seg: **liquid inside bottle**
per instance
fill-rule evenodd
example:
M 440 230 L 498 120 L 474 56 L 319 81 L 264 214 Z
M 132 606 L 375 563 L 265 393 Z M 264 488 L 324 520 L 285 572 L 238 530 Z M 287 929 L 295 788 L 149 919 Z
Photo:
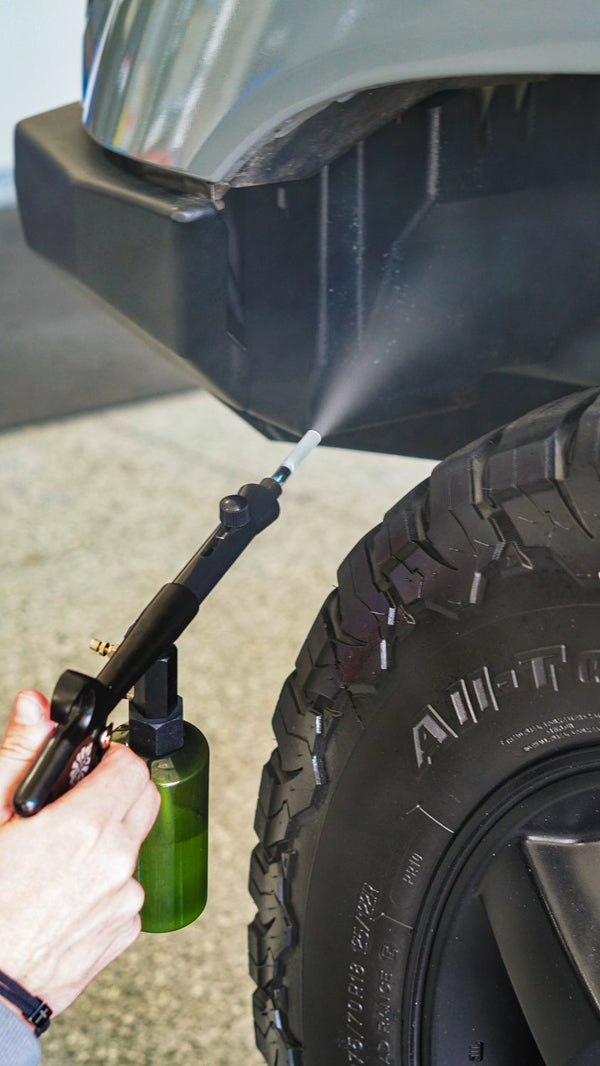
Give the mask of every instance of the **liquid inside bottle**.
M 135 875 L 145 889 L 146 897 L 141 913 L 142 929 L 148 932 L 165 932 L 180 928 L 194 921 L 204 909 L 207 897 L 208 850 L 208 799 L 209 751 L 206 739 L 194 725 L 184 721 L 184 745 L 169 754 L 156 757 L 141 756 L 149 766 L 151 777 L 161 795 L 161 806 L 156 822 L 141 847 Z M 129 740 L 129 727 L 123 724 L 114 731 L 114 740 L 126 744 Z

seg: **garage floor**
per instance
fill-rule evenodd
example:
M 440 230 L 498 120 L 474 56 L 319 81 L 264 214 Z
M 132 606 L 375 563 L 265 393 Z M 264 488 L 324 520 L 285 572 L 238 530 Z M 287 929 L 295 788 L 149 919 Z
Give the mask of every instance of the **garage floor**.
M 399 496 L 429 473 L 432 463 L 320 449 L 288 484 L 279 521 L 259 538 L 217 589 L 180 643 L 180 687 L 187 715 L 205 731 L 212 749 L 212 796 L 210 901 L 204 916 L 188 929 L 167 935 L 143 934 L 133 948 L 104 973 L 43 1038 L 44 1066 L 111 1064 L 225 1066 L 258 1066 L 262 1060 L 254 1048 L 246 957 L 246 926 L 253 912 L 246 888 L 248 859 L 254 840 L 252 825 L 259 774 L 272 746 L 270 718 L 280 688 L 321 603 L 335 581 L 335 570 L 344 554 Z M 208 395 L 193 392 L 6 432 L 0 436 L 0 569 L 1 725 L 16 688 L 31 684 L 49 693 L 61 670 L 70 667 L 92 673 L 101 664 L 86 647 L 92 635 L 116 641 L 161 584 L 171 578 L 216 523 L 218 499 L 248 480 L 270 474 L 285 454 L 286 446 L 266 441 Z

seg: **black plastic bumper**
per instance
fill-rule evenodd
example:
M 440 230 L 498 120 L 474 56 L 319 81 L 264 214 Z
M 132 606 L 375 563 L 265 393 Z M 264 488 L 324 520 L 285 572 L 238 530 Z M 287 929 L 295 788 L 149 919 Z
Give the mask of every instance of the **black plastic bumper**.
M 334 445 L 440 458 L 472 439 L 542 403 L 600 380 L 600 148 L 595 132 L 600 105 L 600 77 L 562 77 L 534 84 L 524 93 L 504 84 L 491 97 L 474 90 L 438 94 L 367 138 L 311 179 L 230 190 L 220 204 L 151 184 L 90 140 L 81 127 L 78 104 L 29 119 L 18 126 L 16 153 L 18 201 L 30 246 L 69 272 L 156 341 L 195 367 L 205 385 L 269 437 L 299 437 L 315 421 L 324 402 L 338 412 L 326 440 Z
M 196 365 L 215 392 L 223 380 L 229 381 L 226 364 L 227 230 L 213 202 L 154 186 L 117 165 L 81 128 L 81 106 L 74 104 L 21 121 L 15 137 L 16 180 L 20 213 L 27 241 L 31 247 L 76 278 L 160 345 Z M 201 368 L 196 361 L 199 353 L 203 360 Z

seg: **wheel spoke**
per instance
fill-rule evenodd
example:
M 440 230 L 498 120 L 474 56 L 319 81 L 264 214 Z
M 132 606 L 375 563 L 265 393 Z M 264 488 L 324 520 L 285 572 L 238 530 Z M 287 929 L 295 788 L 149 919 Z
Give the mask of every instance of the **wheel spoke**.
M 485 908 L 506 969 L 532 1033 L 547 1066 L 593 1066 L 600 1058 L 600 842 L 585 843 L 536 837 L 507 846 L 495 859 L 484 880 L 481 893 Z

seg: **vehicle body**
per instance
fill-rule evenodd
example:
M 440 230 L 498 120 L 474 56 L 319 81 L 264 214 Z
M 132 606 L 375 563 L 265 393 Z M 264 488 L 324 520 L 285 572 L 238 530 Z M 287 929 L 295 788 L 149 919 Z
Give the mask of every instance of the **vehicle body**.
M 332 444 L 439 458 L 480 433 L 548 399 L 596 381 L 593 350 L 597 300 L 597 179 L 600 157 L 593 135 L 600 56 L 594 4 L 510 3 L 499 18 L 494 3 L 395 4 L 390 1 L 320 3 L 304 18 L 304 4 L 263 0 L 259 3 L 108 2 L 92 0 L 88 22 L 83 120 L 78 105 L 27 121 L 17 133 L 17 178 L 23 222 L 29 241 L 196 370 L 208 387 L 271 437 L 301 436 L 341 378 L 359 381 L 328 435 Z
M 279 747 L 264 771 L 251 885 L 259 910 L 250 938 L 258 1042 L 270 1065 L 447 1066 L 463 1061 L 554 1066 L 598 1061 L 600 975 L 583 931 L 597 920 L 597 723 L 592 699 L 599 676 L 594 623 L 598 606 L 598 393 L 580 391 L 600 383 L 600 145 L 596 132 L 600 98 L 600 24 L 594 3 L 572 3 L 361 0 L 90 0 L 86 35 L 83 114 L 78 104 L 24 121 L 17 130 L 17 191 L 27 240 L 174 355 L 192 364 L 205 386 L 269 437 L 296 439 L 315 423 L 332 445 L 440 458 L 482 437 L 446 462 L 357 546 L 340 569 L 340 586 L 315 623 L 274 719 Z M 481 993 L 484 971 L 497 994 L 493 1005 Z M 508 690 L 512 733 L 499 717 Z M 557 399 L 559 404 L 529 416 L 531 408 Z M 323 951 L 334 961 L 323 976 Z M 517 884 L 519 900 L 503 906 Z

